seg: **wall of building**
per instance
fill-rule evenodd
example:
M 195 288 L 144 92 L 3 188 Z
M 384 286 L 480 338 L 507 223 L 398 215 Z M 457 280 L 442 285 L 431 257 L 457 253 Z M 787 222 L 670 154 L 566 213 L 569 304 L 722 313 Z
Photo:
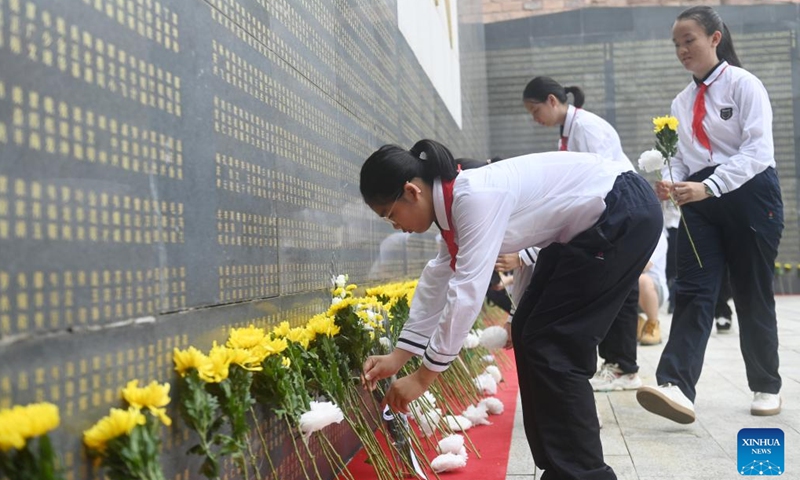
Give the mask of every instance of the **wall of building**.
M 384 142 L 408 146 L 421 137 L 433 137 L 450 145 L 459 157 L 488 155 L 484 38 L 480 0 L 459 1 L 458 33 L 462 74 L 462 127 L 452 118 L 399 31 L 396 1 L 325 0 L 0 0 L 0 407 L 47 400 L 60 406 L 62 423 L 54 438 L 71 479 L 101 478 L 84 459 L 80 433 L 119 404 L 119 391 L 129 379 L 173 381 L 172 349 L 193 345 L 204 350 L 225 337 L 229 326 L 272 325 L 286 319 L 297 324 L 328 307 L 330 276 L 345 272 L 358 285 L 415 276 L 435 249 L 433 235 L 386 243 L 393 230 L 363 205 L 358 190 L 358 172 L 365 157 Z M 178 420 L 167 432 L 163 454 L 168 478 L 196 478 L 197 461 L 184 453 L 194 441 Z M 291 450 L 284 428 L 267 418 L 271 452 L 284 459 L 280 478 L 300 478 L 299 459 L 284 453 Z M 345 454 L 355 446 L 340 429 L 334 439 Z M 226 465 L 226 478 L 237 478 L 231 465 Z M 384 249 L 391 260 L 376 266 Z
M 776 5 L 793 3 L 798 4 L 800 0 L 699 0 L 578 0 L 483 0 L 484 22 L 490 23 L 522 18 L 538 15 L 546 15 L 585 8 L 600 7 L 642 7 L 675 6 L 711 5 L 715 6 L 738 5 Z

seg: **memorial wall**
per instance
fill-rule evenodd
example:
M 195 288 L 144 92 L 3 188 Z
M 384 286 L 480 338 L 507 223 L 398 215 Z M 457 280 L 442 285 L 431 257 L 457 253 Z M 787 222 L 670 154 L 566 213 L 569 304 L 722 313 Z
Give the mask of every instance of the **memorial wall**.
M 607 119 L 618 131 L 626 154 L 635 163 L 642 151 L 652 148 L 654 141 L 652 118 L 669 114 L 672 99 L 692 79 L 676 58 L 671 37 L 671 24 L 684 7 L 645 7 L 641 8 L 596 8 L 496 23 L 486 24 L 487 68 L 492 155 L 511 156 L 557 148 L 558 130 L 535 124 L 522 105 L 522 92 L 528 81 L 538 75 L 550 76 L 564 85 L 579 85 L 586 94 L 585 108 Z M 773 106 L 775 154 L 785 208 L 785 227 L 778 257 L 779 263 L 790 265 L 792 277 L 796 280 L 800 258 L 797 185 L 799 154 L 796 150 L 798 107 L 796 99 L 800 89 L 796 41 L 800 14 L 796 5 L 770 5 L 766 6 L 719 6 L 717 10 L 732 32 L 735 48 L 744 66 L 760 78 L 768 91 Z
M 60 407 L 62 423 L 52 436 L 70 479 L 102 478 L 85 458 L 80 435 L 111 408 L 120 406 L 119 390 L 130 380 L 173 382 L 172 349 L 193 345 L 204 350 L 224 339 L 230 326 L 270 326 L 287 319 L 296 326 L 328 307 L 331 275 L 349 274 L 351 282 L 363 285 L 416 276 L 435 250 L 435 237 L 398 234 L 363 205 L 358 189 L 359 166 L 374 149 L 387 142 L 409 147 L 420 138 L 434 138 L 450 146 L 457 156 L 487 158 L 489 151 L 485 54 L 480 0 L 429 2 L 451 14 L 449 54 L 460 70 L 460 94 L 445 102 L 399 27 L 396 1 L 348 0 L 0 0 L 0 408 L 46 400 Z M 195 442 L 172 406 L 173 427 L 165 428 L 162 458 L 168 479 L 196 479 L 199 460 L 184 453 Z M 282 424 L 267 416 L 263 425 L 281 479 L 302 478 L 299 463 Z M 358 446 L 343 426 L 329 436 L 346 458 Z M 226 462 L 223 478 L 239 478 L 234 466 Z

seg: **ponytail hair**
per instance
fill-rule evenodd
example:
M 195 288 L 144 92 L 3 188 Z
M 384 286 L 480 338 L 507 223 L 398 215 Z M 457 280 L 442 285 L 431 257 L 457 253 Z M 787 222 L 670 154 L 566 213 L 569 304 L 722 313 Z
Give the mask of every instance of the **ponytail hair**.
M 574 100 L 573 105 L 579 108 L 583 106 L 585 98 L 581 88 L 576 86 L 564 87 L 550 77 L 539 76 L 530 81 L 526 86 L 523 93 L 523 101 L 528 100 L 540 103 L 544 103 L 551 94 L 562 104 L 567 103 L 567 94 L 572 93 Z
M 451 180 L 455 178 L 458 172 L 457 164 L 451 152 L 442 144 L 433 140 L 424 139 L 417 142 L 409 151 L 395 145 L 384 145 L 369 156 L 362 166 L 360 174 L 360 191 L 365 202 L 369 205 L 376 205 L 390 203 L 399 197 L 406 182 L 418 177 L 430 185 L 436 177 L 440 177 L 444 180 Z
M 721 31 L 721 37 L 720 42 L 716 48 L 716 53 L 719 60 L 725 60 L 729 64 L 738 67 L 743 67 L 735 51 L 731 34 L 727 26 L 722 20 L 718 13 L 709 6 L 694 6 L 685 10 L 678 15 L 677 20 L 691 19 L 698 23 L 709 37 L 717 31 Z

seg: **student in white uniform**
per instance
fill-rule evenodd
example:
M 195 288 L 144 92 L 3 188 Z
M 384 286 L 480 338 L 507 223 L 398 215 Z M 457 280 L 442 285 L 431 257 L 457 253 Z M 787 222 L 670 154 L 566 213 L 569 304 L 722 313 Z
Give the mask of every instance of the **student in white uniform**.
M 592 391 L 588 381 L 595 369 L 595 350 L 654 250 L 663 222 L 659 203 L 646 179 L 594 154 L 561 152 L 526 155 L 459 173 L 450 151 L 437 142 L 422 139 L 409 150 L 387 144 L 372 154 L 361 168 L 360 186 L 362 197 L 372 210 L 399 230 L 422 233 L 436 223 L 446 240 L 437 257 L 428 263 L 421 275 L 407 322 L 391 355 L 368 357 L 363 370 L 366 383 L 373 388 L 376 381 L 394 375 L 414 355 L 422 355 L 422 367 L 392 384 L 383 401 L 394 411 L 407 412 L 409 403 L 420 396 L 456 357 L 481 308 L 485 292 L 498 254 L 518 251 L 532 245 L 541 247 L 529 287 L 517 307 L 512 330 L 526 432 L 536 464 L 553 478 L 615 479 L 614 471 L 604 462 Z
M 694 79 L 672 102 L 672 113 L 679 121 L 679 146 L 671 167 L 676 182 L 661 181 L 656 184 L 657 193 L 664 200 L 670 192 L 679 204 L 703 265 L 699 266 L 683 227 L 678 230 L 678 265 L 675 305 L 670 334 L 656 372 L 658 387 L 641 387 L 636 397 L 645 409 L 680 423 L 692 423 L 695 419 L 694 402 L 707 344 L 714 320 L 714 308 L 726 263 L 729 271 L 740 328 L 740 341 L 750 390 L 754 392 L 751 410 L 752 415 L 776 415 L 781 409 L 777 324 L 773 288 L 773 268 L 783 228 L 783 206 L 775 166 L 772 131 L 772 110 L 766 89 L 758 78 L 740 67 L 728 29 L 714 10 L 704 5 L 684 10 L 674 23 L 672 32 L 678 58 Z M 662 178 L 670 178 L 665 170 Z
M 558 150 L 565 151 L 596 153 L 609 160 L 618 163 L 622 168 L 633 169 L 632 164 L 623 151 L 618 133 L 607 121 L 597 115 L 582 108 L 585 98 L 581 89 L 576 86 L 564 87 L 550 77 L 538 76 L 529 82 L 523 92 L 523 103 L 536 122 L 545 126 L 560 125 L 561 135 Z M 590 382 L 596 391 L 624 390 L 634 390 L 641 386 L 642 382 L 638 374 L 639 368 L 637 361 L 638 283 L 632 289 L 606 336 L 598 347 L 598 352 L 604 363 Z M 521 251 L 518 258 L 527 265 L 532 265 L 526 260 L 531 256 Z M 567 94 L 573 94 L 574 105 L 569 104 Z

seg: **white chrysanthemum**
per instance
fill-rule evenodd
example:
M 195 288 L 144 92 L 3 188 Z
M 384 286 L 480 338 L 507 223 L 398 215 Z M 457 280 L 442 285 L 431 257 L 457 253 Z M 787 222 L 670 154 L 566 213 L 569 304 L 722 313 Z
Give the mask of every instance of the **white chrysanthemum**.
M 332 306 L 337 304 L 341 302 L 342 300 L 342 298 L 338 297 L 333 297 L 331 303 Z
M 495 395 L 497 392 L 497 383 L 491 375 L 487 373 L 483 373 L 474 378 L 473 380 L 478 389 L 485 395 Z
M 379 338 L 379 343 L 381 347 L 384 351 L 391 351 L 392 347 L 392 344 L 390 339 L 384 336 L 383 336 Z
M 419 403 L 412 402 L 409 406 L 412 418 L 416 421 L 425 436 L 428 437 L 435 433 L 441 420 L 441 410 L 439 409 L 422 408 Z
M 485 373 L 489 374 L 494 378 L 495 382 L 499 383 L 502 379 L 502 374 L 500 370 L 497 366 L 493 365 L 490 365 L 485 368 Z
M 491 423 L 488 419 L 487 407 L 479 403 L 477 406 L 471 405 L 461 414 L 472 422 L 473 426 L 482 425 L 490 425 Z
M 318 431 L 331 424 L 336 423 L 340 423 L 344 418 L 343 413 L 340 408 L 331 402 L 318 402 L 312 401 L 310 404 L 310 410 L 301 415 L 299 423 L 300 429 L 306 438 L 310 437 L 311 433 Z
M 649 172 L 660 170 L 664 165 L 665 160 L 662 154 L 657 150 L 654 149 L 643 152 L 640 156 L 638 160 L 639 169 Z
M 488 354 L 486 355 L 485 355 L 481 358 L 484 363 L 493 363 L 495 359 L 494 355 Z
M 453 434 L 446 437 L 439 441 L 437 449 L 439 453 L 449 453 L 458 454 L 464 446 L 464 439 L 462 435 L 457 434 Z
M 431 467 L 435 473 L 439 473 L 451 470 L 465 467 L 467 462 L 467 458 L 451 453 L 447 453 L 436 456 L 431 463 Z
M 469 333 L 466 338 L 464 343 L 463 346 L 464 349 L 472 349 L 478 347 L 480 344 L 478 337 L 474 334 L 473 333 Z
M 461 415 L 448 415 L 444 417 L 444 421 L 447 423 L 450 430 L 455 431 L 465 431 L 469 429 L 473 426 L 471 421 L 465 417 Z
M 494 397 L 483 398 L 479 403 L 479 405 L 485 405 L 488 412 L 493 415 L 498 415 L 503 413 L 504 409 L 504 405 L 501 400 Z
M 348 277 L 345 275 L 337 275 L 333 280 L 334 285 L 339 288 L 344 288 L 346 284 Z
M 503 327 L 497 326 L 491 326 L 482 331 L 479 337 L 480 344 L 485 348 L 489 350 L 494 350 L 502 348 L 506 345 L 508 337 L 507 331 Z

